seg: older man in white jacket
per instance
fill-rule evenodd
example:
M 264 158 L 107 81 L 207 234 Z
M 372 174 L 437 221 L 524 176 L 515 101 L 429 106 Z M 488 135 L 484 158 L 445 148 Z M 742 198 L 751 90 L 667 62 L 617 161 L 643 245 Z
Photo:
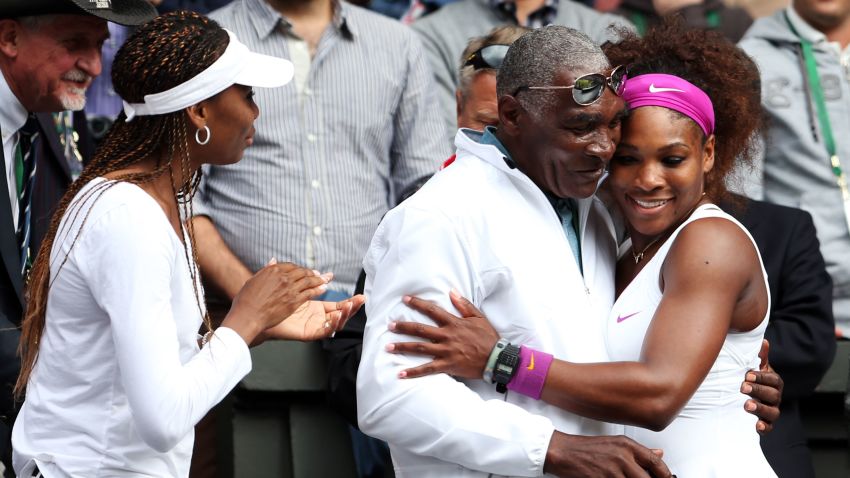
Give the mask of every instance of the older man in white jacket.
M 398 477 L 538 476 L 547 473 L 562 476 L 603 476 L 616 471 L 628 476 L 647 468 L 656 476 L 669 476 L 669 471 L 652 452 L 624 438 L 583 438 L 574 435 L 607 435 L 620 433 L 620 427 L 583 418 L 515 393 L 501 394 L 482 381 L 457 381 L 444 374 L 413 380 L 399 379 L 399 372 L 423 362 L 422 358 L 385 353 L 386 346 L 395 340 L 387 328 L 392 320 L 426 321 L 402 303 L 402 296 L 410 293 L 448 307 L 445 291 L 455 287 L 487 315 L 502 337 L 577 362 L 607 361 L 601 327 L 614 299 L 615 232 L 611 219 L 594 192 L 619 137 L 619 121 L 625 109 L 609 79 L 594 90 L 572 91 L 577 77 L 597 73 L 610 76 L 611 69 L 602 51 L 580 32 L 562 27 L 546 27 L 524 36 L 513 45 L 500 70 L 498 80 L 500 127 L 480 133 L 462 129 L 456 137 L 457 158 L 452 167 L 441 171 L 414 196 L 388 213 L 378 229 L 365 259 L 368 319 L 358 380 L 358 416 L 364 433 L 389 441 Z

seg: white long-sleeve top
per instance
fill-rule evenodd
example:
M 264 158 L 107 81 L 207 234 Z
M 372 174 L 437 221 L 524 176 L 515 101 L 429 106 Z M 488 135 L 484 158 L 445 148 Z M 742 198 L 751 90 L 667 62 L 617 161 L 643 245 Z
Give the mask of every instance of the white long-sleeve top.
M 496 146 L 478 144 L 462 130 L 455 139 L 459 154 L 452 166 L 436 174 L 419 192 L 388 213 L 379 226 L 365 259 L 368 320 L 357 384 L 359 424 L 365 433 L 389 441 L 398 477 L 540 476 L 553 430 L 586 435 L 620 433 L 623 428 L 586 419 L 509 391 L 505 396 L 481 380 L 457 381 L 445 374 L 415 379 L 397 379 L 399 371 L 426 362 L 424 358 L 391 354 L 385 351 L 387 343 L 411 340 L 387 331 L 390 320 L 431 322 L 402 303 L 403 294 L 417 295 L 453 311 L 447 292 L 454 286 L 487 316 L 501 336 L 516 344 L 523 344 L 552 353 L 558 358 L 578 362 L 607 362 L 602 326 L 614 299 L 615 242 L 613 225 L 603 205 L 596 199 L 579 200 L 580 230 L 584 275 L 580 273 L 556 212 L 540 189 L 524 174 L 507 166 Z
M 250 355 L 245 341 L 230 328 L 218 328 L 209 344 L 199 350 L 196 334 L 202 322 L 203 292 L 199 287 L 200 309 L 195 294 L 184 247 L 157 202 L 137 186 L 121 182 L 103 190 L 107 181 L 99 177 L 84 187 L 63 219 L 51 255 L 51 279 L 44 334 L 40 342 L 38 359 L 28 384 L 26 398 L 13 429 L 14 466 L 19 476 L 26 476 L 35 463 L 47 478 L 61 477 L 132 476 L 187 477 L 193 442 L 193 427 L 251 368 Z

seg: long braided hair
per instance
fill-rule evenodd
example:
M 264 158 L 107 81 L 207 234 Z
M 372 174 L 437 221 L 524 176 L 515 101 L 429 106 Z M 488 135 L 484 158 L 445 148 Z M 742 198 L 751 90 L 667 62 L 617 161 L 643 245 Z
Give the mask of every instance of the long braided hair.
M 53 278 L 60 272 L 70 252 L 51 264 L 50 257 L 54 243 L 72 239 L 71 248 L 75 244 L 84 225 L 87 214 L 75 237 L 63 236 L 58 228 L 67 214 L 66 224 L 73 224 L 86 202 L 97 200 L 108 188 L 121 181 L 137 184 L 148 183 L 169 172 L 178 214 L 184 219 L 192 216 L 192 197 L 200 179 L 200 170 L 191 173 L 188 153 L 187 132 L 189 125 L 184 110 L 168 114 L 137 117 L 127 123 L 123 111 L 118 117 L 91 161 L 64 195 L 57 208 L 33 266 L 26 290 L 27 307 L 22 324 L 22 333 L 19 351 L 21 358 L 21 371 L 14 389 L 16 399 L 21 397 L 37 360 L 39 344 L 44 331 L 49 289 L 51 285 L 51 267 L 57 268 Z M 216 22 L 194 12 L 178 11 L 157 17 L 136 30 L 118 52 L 113 63 L 112 80 L 115 91 L 129 103 L 142 103 L 145 95 L 165 91 L 194 77 L 212 64 L 225 50 L 229 41 L 228 35 Z M 198 293 L 200 281 L 194 244 L 194 234 L 191 221 L 187 221 L 186 233 L 189 239 L 184 248 L 199 308 L 209 329 L 210 323 Z M 121 174 L 116 180 L 98 183 L 76 199 L 77 194 L 92 180 L 123 169 L 152 157 L 156 159 L 154 171 Z M 174 169 L 179 167 L 183 184 L 175 185 Z

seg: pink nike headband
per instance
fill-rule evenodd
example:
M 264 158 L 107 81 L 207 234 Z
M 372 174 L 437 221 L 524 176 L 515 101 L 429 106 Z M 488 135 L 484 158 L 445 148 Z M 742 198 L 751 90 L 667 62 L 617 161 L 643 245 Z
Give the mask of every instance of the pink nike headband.
M 677 76 L 665 74 L 646 74 L 628 78 L 622 96 L 630 108 L 634 109 L 645 106 L 661 106 L 682 113 L 696 122 L 707 136 L 714 132 L 715 119 L 712 102 L 705 92 L 691 83 Z

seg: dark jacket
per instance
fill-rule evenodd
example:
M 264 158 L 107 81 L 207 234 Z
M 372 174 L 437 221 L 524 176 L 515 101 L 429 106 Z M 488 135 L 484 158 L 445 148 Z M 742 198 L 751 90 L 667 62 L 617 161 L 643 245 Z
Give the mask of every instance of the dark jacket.
M 330 406 L 339 413 L 354 427 L 358 428 L 356 397 L 356 378 L 362 352 L 364 333 L 367 318 L 364 305 L 355 315 L 350 318 L 343 329 L 335 334 L 334 338 L 323 340 L 323 346 L 328 356 L 328 372 L 327 395 Z M 366 276 L 365 271 L 361 271 L 356 284 L 355 294 L 363 294 Z
M 748 199 L 742 207 L 732 207 L 729 203 L 722 206 L 744 224 L 751 233 L 760 251 L 768 277 L 771 299 L 771 307 L 769 324 L 764 337 L 770 341 L 769 360 L 774 369 L 781 375 L 785 383 L 780 416 L 772 432 L 761 438 L 762 448 L 768 461 L 780 477 L 806 478 L 815 476 L 799 410 L 799 399 L 810 395 L 832 363 L 836 348 L 832 304 L 832 284 L 821 253 L 813 221 L 810 213 L 797 209 Z
M 0 193 L 0 415 L 5 423 L 9 423 L 14 414 L 11 391 L 18 374 L 20 365 L 16 353 L 20 334 L 18 330 L 24 309 L 23 280 L 20 270 L 20 261 L 16 235 L 8 195 Z M 37 143 L 35 154 L 37 167 L 36 178 L 32 199 L 31 231 L 32 237 L 31 243 L 33 252 L 37 250 L 49 226 L 50 219 L 58 203 L 71 181 L 70 168 L 66 161 L 51 113 L 38 113 L 37 116 L 41 140 Z M 78 126 L 80 151 L 85 159 L 91 157 L 93 148 L 86 125 L 84 112 L 74 113 L 74 123 Z M 8 191 L 8 186 L 4 175 L 0 175 L 0 191 Z M 0 148 L 0 160 L 7 161 Z

